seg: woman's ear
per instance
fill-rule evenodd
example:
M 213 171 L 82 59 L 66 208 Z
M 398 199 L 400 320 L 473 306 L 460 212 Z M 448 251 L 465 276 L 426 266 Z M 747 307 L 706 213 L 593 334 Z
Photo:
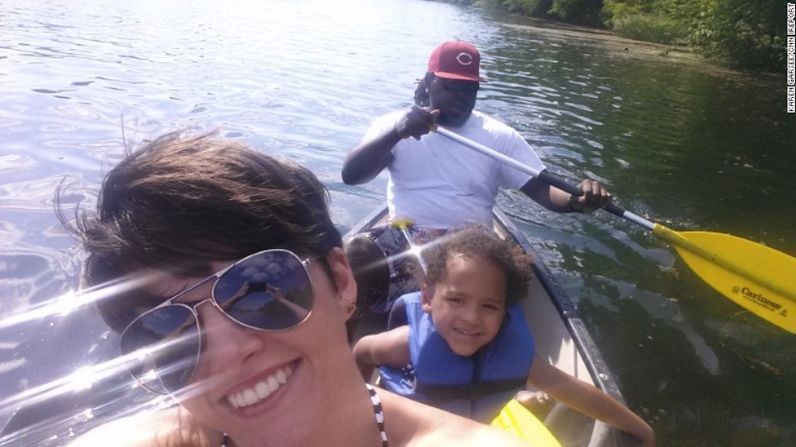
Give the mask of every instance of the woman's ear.
M 423 283 L 421 287 L 421 300 L 422 308 L 426 313 L 431 313 L 431 302 L 434 292 L 433 287 L 429 287 L 427 284 Z
M 337 293 L 338 303 L 344 314 L 347 319 L 351 317 L 356 309 L 357 285 L 352 272 L 345 253 L 341 248 L 335 247 L 326 255 L 326 258 L 332 277 L 330 278 Z

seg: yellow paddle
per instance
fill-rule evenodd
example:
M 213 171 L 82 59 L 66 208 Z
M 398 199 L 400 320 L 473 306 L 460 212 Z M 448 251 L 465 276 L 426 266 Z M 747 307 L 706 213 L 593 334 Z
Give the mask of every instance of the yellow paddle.
M 613 204 L 609 204 L 603 210 L 640 225 L 671 244 L 689 267 L 710 286 L 742 307 L 786 331 L 796 334 L 796 258 L 760 244 L 727 234 L 702 231 L 692 231 L 678 232 L 648 220 Z M 507 164 L 544 182 L 577 196 L 581 194 L 581 189 L 546 171 L 539 171 L 496 151 L 437 125 L 435 131 L 468 147 Z

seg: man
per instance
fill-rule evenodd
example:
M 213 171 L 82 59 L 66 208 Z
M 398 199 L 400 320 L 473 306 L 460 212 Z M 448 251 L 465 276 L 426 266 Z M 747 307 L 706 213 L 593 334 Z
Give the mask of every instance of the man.
M 480 54 L 474 46 L 466 42 L 450 41 L 439 45 L 430 56 L 427 72 L 415 92 L 415 105 L 408 111 L 393 112 L 379 118 L 373 123 L 360 144 L 349 153 L 342 170 L 343 181 L 350 185 L 368 182 L 387 167 L 389 174 L 387 197 L 391 220 L 409 218 L 417 228 L 418 242 L 427 234 L 436 235 L 442 230 L 476 224 L 487 226 L 491 225 L 491 214 L 499 188 L 518 189 L 545 208 L 559 212 L 591 212 L 609 203 L 610 195 L 598 182 L 586 179 L 579 185 L 584 194 L 577 197 L 466 147 L 441 135 L 431 132 L 432 125 L 436 123 L 541 171 L 546 168 L 537 154 L 514 129 L 474 109 L 481 78 L 479 74 Z M 365 236 L 354 238 L 346 247 L 361 286 L 363 304 L 377 304 L 377 310 L 384 310 L 399 292 L 394 285 L 378 286 L 378 282 L 401 280 L 395 264 L 386 270 L 385 263 L 373 264 L 376 259 L 390 256 L 404 248 L 396 229 L 385 228 Z M 383 304 L 377 295 L 389 294 L 389 299 Z

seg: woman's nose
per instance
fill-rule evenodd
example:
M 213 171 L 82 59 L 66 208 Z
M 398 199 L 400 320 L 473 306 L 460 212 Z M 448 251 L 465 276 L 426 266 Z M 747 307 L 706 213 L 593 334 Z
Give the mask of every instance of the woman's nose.
M 244 327 L 227 316 L 216 305 L 204 305 L 197 309 L 204 332 L 203 336 L 205 345 L 202 355 L 206 357 L 207 363 L 214 371 L 218 368 L 225 369 L 245 363 L 247 359 L 261 351 L 264 347 L 265 335 L 258 331 Z

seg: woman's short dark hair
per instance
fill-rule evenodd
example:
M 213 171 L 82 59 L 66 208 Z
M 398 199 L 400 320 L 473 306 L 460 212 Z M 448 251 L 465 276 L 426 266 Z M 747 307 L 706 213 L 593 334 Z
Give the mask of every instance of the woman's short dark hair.
M 74 224 L 68 223 L 61 205 L 58 214 L 65 226 L 76 234 L 87 254 L 83 276 L 83 285 L 94 286 L 117 280 L 133 270 L 146 267 L 194 276 L 210 274 L 210 261 L 237 259 L 266 248 L 285 248 L 306 256 L 321 256 L 342 244 L 340 235 L 330 220 L 327 203 L 328 193 L 318 179 L 308 170 L 294 163 L 278 160 L 236 141 L 216 138 L 211 134 L 189 137 L 177 132 L 164 135 L 128 155 L 105 176 L 94 215 L 81 208 L 76 211 L 77 219 Z M 104 318 L 115 329 L 121 329 L 133 318 L 116 299 L 98 303 Z
M 433 244 L 422 253 L 427 265 L 427 270 L 425 274 L 425 284 L 432 287 L 446 278 L 448 260 L 455 255 L 462 255 L 470 257 L 478 257 L 492 261 L 506 276 L 506 304 L 512 304 L 523 298 L 527 294 L 528 282 L 532 276 L 532 257 L 515 244 L 499 238 L 479 227 L 471 227 L 460 231 L 441 243 Z

